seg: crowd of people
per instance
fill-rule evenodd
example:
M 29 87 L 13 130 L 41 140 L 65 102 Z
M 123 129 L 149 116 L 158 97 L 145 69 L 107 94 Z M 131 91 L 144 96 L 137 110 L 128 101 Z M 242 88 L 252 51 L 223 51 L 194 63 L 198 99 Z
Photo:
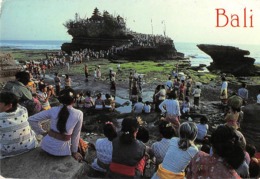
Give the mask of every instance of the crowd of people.
M 260 170 L 255 147 L 247 143 L 245 138 L 239 129 L 242 115 L 242 106 L 247 104 L 248 96 L 248 91 L 243 83 L 237 94 L 228 97 L 228 83 L 223 75 L 220 98 L 223 105 L 228 107 L 225 116 L 226 123 L 219 126 L 209 135 L 208 116 L 202 116 L 199 124 L 188 120 L 182 123 L 179 118 L 183 115 L 188 115 L 192 107 L 189 97 L 193 96 L 195 107 L 199 107 L 199 103 L 201 91 L 199 84 L 193 83 L 190 76 L 180 75 L 169 77 L 165 84 L 157 86 L 154 95 L 154 101 L 143 103 L 140 95 L 142 91 L 141 82 L 137 81 L 142 77 L 134 72 L 129 75 L 129 88 L 131 92 L 133 101 L 133 115 L 123 119 L 121 128 L 118 133 L 114 124 L 110 121 L 106 122 L 103 129 L 105 137 L 97 140 L 95 145 L 97 156 L 91 165 L 92 169 L 101 172 L 109 178 L 140 177 L 144 175 L 148 160 L 156 165 L 152 178 L 213 178 L 217 176 L 221 178 L 246 178 L 259 176 Z M 66 75 L 64 88 L 61 88 L 59 76 L 56 72 L 54 80 L 55 88 L 41 80 L 36 87 L 31 84 L 32 75 L 24 70 L 15 74 L 16 80 L 7 82 L 0 94 L 0 123 L 1 139 L 0 152 L 1 158 L 11 157 L 29 151 L 38 146 L 37 135 L 43 135 L 41 149 L 53 156 L 72 156 L 78 161 L 83 161 L 83 154 L 78 151 L 80 143 L 80 136 L 84 115 L 89 112 L 104 110 L 109 111 L 115 111 L 115 96 L 107 93 L 103 97 L 102 93 L 93 94 L 89 91 L 77 93 L 72 89 L 70 76 Z M 161 140 L 155 142 L 150 146 L 146 144 L 149 139 L 149 134 L 138 114 L 143 113 L 150 113 L 154 110 L 162 113 L 157 126 Z M 57 98 L 61 105 L 57 106 L 50 106 L 49 98 Z M 46 131 L 40 124 L 48 119 L 50 123 L 50 130 Z M 260 90 L 256 101 L 260 106 Z

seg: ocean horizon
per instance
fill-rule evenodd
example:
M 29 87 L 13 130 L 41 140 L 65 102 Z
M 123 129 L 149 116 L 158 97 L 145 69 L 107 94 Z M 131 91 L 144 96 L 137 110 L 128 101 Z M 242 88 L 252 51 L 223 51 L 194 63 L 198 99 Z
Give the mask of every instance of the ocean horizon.
M 66 42 L 70 42 L 70 40 L 0 40 L 0 48 L 20 49 L 23 50 L 59 50 L 61 49 L 61 45 Z M 202 51 L 196 46 L 198 43 L 190 42 L 192 43 L 184 42 L 174 42 L 175 48 L 180 52 L 184 53 L 186 57 L 190 59 L 192 67 L 193 66 L 197 66 L 200 64 L 204 64 L 208 66 L 209 66 L 212 61 L 211 57 Z M 255 64 L 260 64 L 260 45 L 240 44 L 229 44 L 232 46 L 237 47 L 241 49 L 250 51 L 250 55 L 247 56 L 256 59 Z M 228 45 L 226 44 L 215 44 L 218 45 Z

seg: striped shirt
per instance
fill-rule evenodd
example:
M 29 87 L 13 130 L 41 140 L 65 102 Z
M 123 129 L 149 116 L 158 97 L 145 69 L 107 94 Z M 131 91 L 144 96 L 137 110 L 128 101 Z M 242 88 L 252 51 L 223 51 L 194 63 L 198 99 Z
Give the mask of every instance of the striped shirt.
M 161 141 L 156 142 L 152 144 L 151 148 L 154 153 L 156 159 L 156 163 L 158 164 L 162 163 L 162 162 L 169 147 L 170 139 L 162 138 Z
M 80 137 L 80 133 L 82 125 L 83 119 L 83 115 L 82 111 L 76 109 L 69 105 L 67 107 L 70 113 L 66 124 L 66 135 L 71 135 L 71 139 L 68 141 L 62 141 L 54 138 L 48 135 L 46 135 L 43 139 L 41 143 L 41 147 L 42 149 L 50 154 L 57 156 L 62 156 L 71 155 L 72 152 L 77 152 L 78 148 L 78 145 Z M 57 129 L 58 115 L 60 111 L 63 106 L 57 106 L 45 111 L 43 111 L 34 115 L 29 117 L 29 122 L 33 129 L 37 134 L 41 134 L 45 132 L 40 124 L 43 121 L 50 119 L 50 127 L 53 131 L 58 132 L 60 131 Z
M 112 152 L 113 148 L 112 146 L 112 142 L 107 139 L 109 138 L 101 138 L 103 139 L 98 139 L 96 142 L 96 149 L 97 157 L 93 162 L 91 165 L 92 168 L 99 171 L 104 172 L 106 172 L 106 170 L 100 167 L 97 163 L 97 159 L 99 159 L 102 163 L 106 164 L 110 164 L 110 163 L 112 160 Z

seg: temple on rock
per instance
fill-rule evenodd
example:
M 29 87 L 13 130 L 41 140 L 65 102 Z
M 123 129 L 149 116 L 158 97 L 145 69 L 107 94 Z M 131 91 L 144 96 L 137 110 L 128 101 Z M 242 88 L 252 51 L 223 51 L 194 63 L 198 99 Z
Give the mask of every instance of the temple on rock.
M 101 14 L 97 8 L 95 8 L 93 13 L 90 18 L 81 18 L 76 12 L 74 20 L 68 20 L 64 25 L 68 30 L 68 32 L 73 38 L 71 43 L 64 43 L 61 48 L 64 52 L 71 53 L 71 51 L 77 51 L 85 49 L 98 50 L 110 50 L 110 58 L 115 59 L 121 58 L 130 59 L 180 59 L 184 57 L 184 54 L 179 52 L 176 50 L 172 39 L 164 35 L 143 34 L 135 32 L 127 28 L 125 20 L 120 16 L 114 16 L 105 11 Z

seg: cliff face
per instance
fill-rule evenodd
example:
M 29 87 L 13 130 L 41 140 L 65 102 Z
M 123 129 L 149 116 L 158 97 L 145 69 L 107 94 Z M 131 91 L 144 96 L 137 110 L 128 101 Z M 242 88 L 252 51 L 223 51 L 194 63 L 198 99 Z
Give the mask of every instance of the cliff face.
M 207 54 L 211 57 L 213 61 L 209 67 L 209 70 L 213 70 L 216 69 L 220 70 L 225 73 L 231 73 L 237 76 L 251 75 L 254 73 L 255 69 L 254 65 L 255 59 L 249 57 L 245 57 L 245 55 L 249 55 L 250 53 L 249 51 L 230 46 L 212 45 L 202 44 L 198 44 L 198 48 Z

